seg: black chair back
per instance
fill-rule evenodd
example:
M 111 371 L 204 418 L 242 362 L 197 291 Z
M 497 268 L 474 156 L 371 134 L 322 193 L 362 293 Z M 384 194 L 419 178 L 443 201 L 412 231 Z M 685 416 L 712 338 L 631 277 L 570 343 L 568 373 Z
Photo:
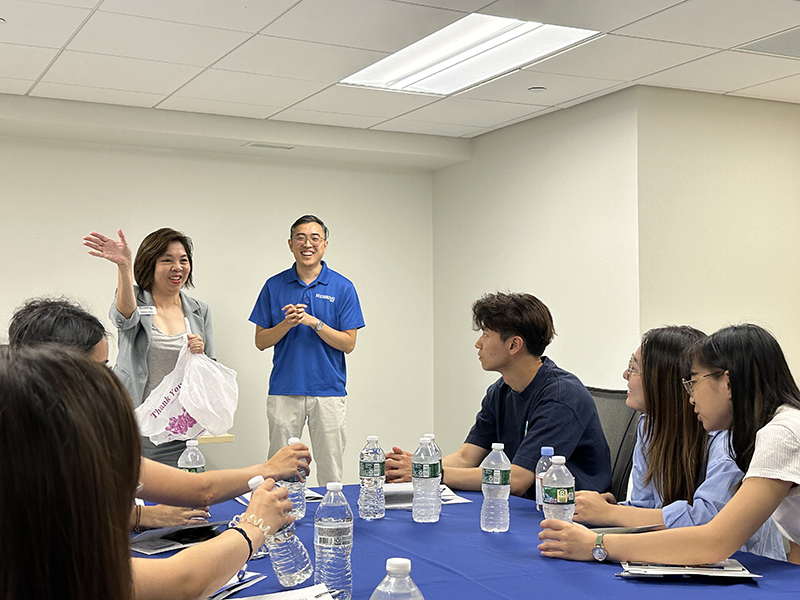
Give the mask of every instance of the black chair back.
M 638 420 L 641 413 L 627 406 L 625 402 L 627 394 L 626 390 L 610 390 L 591 387 L 587 387 L 595 401 L 602 427 L 610 450 L 612 469 L 612 492 L 618 501 L 624 500 L 627 496 L 628 481 L 632 467 L 632 458 L 636 440 L 636 432 Z

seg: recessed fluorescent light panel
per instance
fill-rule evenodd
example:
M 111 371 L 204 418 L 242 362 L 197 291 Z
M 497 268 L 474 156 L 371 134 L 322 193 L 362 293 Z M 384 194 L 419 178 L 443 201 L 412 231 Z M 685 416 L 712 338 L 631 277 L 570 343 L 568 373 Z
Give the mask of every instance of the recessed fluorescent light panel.
M 350 76 L 339 83 L 399 91 L 449 95 L 486 81 L 598 35 L 599 32 L 472 13 L 468 16 Z

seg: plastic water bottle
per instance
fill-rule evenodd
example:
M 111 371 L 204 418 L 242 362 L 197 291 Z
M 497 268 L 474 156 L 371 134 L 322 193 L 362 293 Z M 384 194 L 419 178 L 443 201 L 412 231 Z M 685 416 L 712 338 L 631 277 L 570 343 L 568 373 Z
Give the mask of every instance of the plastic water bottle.
M 366 446 L 362 449 L 359 459 L 360 492 L 358 500 L 358 511 L 361 518 L 369 520 L 384 518 L 385 514 L 384 482 L 385 478 L 385 454 L 379 445 L 377 436 L 368 436 Z
M 333 597 L 339 600 L 348 600 L 352 594 L 351 552 L 353 541 L 353 513 L 342 491 L 342 483 L 330 481 L 327 485 L 327 492 L 316 511 L 315 522 L 314 540 L 316 559 L 315 584 L 324 583 Z
M 405 558 L 389 558 L 386 563 L 386 567 L 387 575 L 381 582 L 370 597 L 370 600 L 424 600 L 423 595 L 410 577 L 411 561 Z
M 314 572 L 306 548 L 296 535 L 295 524 L 292 523 L 280 529 L 274 536 L 267 536 L 266 543 L 273 569 L 280 584 L 284 587 L 294 587 L 306 581 Z
M 297 522 L 305 516 L 306 510 L 306 501 L 305 496 L 306 486 L 306 482 L 299 477 L 295 476 L 288 479 L 279 481 L 279 484 L 287 489 L 289 493 L 288 499 L 292 502 L 293 507 L 289 514 L 294 515 Z M 302 442 L 299 438 L 293 437 L 288 439 L 288 445 Z
M 482 482 L 483 502 L 481 512 L 481 530 L 489 532 L 504 532 L 509 530 L 509 504 L 511 463 L 503 451 L 504 443 L 492 443 L 492 450 L 481 465 L 482 471 Z
M 553 447 L 547 446 L 543 446 L 541 449 L 541 456 L 535 468 L 536 502 L 536 508 L 541 511 L 543 510 L 542 505 L 543 489 L 542 491 L 542 479 L 544 475 L 551 466 L 554 451 Z
M 439 495 L 439 462 L 431 446 L 430 438 L 422 437 L 420 441 L 420 445 L 412 457 L 412 476 L 413 488 L 412 517 L 415 522 L 425 523 L 438 521 L 440 515 L 441 499 Z
M 442 482 L 443 468 L 442 464 L 443 456 L 441 449 L 436 442 L 434 433 L 427 433 L 422 437 L 428 437 L 431 441 L 431 446 L 433 450 L 438 458 L 439 466 L 439 475 L 438 480 L 439 484 L 438 488 L 438 493 L 440 500 L 438 507 L 439 515 L 441 512 L 441 505 L 442 489 L 441 484 Z
M 554 519 L 571 522 L 575 508 L 575 494 L 574 489 L 575 481 L 573 476 L 565 465 L 565 456 L 553 456 L 551 466 L 543 477 L 543 510 L 545 519 Z
M 186 448 L 180 456 L 177 463 L 179 469 L 190 472 L 197 473 L 202 473 L 205 469 L 205 459 L 198 447 L 198 441 L 194 439 L 186 441 Z

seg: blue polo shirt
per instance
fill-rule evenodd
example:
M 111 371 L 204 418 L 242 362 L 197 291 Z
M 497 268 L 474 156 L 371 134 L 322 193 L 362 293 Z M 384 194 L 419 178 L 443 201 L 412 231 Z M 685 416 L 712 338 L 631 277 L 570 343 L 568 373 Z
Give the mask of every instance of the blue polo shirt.
M 296 265 L 268 279 L 260 293 L 249 320 L 262 328 L 269 329 L 283 321 L 284 313 L 281 309 L 288 304 L 306 304 L 306 312 L 339 331 L 358 329 L 365 326 L 357 293 L 351 281 L 329 268 L 323 260 L 321 272 L 315 281 L 307 285 L 297 276 Z M 345 396 L 346 373 L 345 353 L 326 344 L 312 328 L 304 325 L 293 327 L 274 347 L 273 366 L 269 383 L 269 395 Z

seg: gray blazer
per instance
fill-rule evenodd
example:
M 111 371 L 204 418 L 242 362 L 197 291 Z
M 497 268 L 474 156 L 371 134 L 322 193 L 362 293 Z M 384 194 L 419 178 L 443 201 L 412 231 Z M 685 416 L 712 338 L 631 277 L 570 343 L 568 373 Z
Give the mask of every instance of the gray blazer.
M 127 389 L 133 400 L 134 406 L 138 406 L 144 401 L 143 394 L 148 376 L 147 355 L 150 346 L 153 317 L 149 315 L 142 315 L 138 309 L 139 306 L 153 306 L 153 298 L 150 292 L 134 286 L 137 307 L 129 318 L 125 319 L 113 303 L 108 315 L 118 330 L 118 356 L 113 370 Z M 182 291 L 180 292 L 184 315 L 188 319 L 192 333 L 201 335 L 205 346 L 205 354 L 214 359 L 213 332 L 209 305 L 190 297 Z

